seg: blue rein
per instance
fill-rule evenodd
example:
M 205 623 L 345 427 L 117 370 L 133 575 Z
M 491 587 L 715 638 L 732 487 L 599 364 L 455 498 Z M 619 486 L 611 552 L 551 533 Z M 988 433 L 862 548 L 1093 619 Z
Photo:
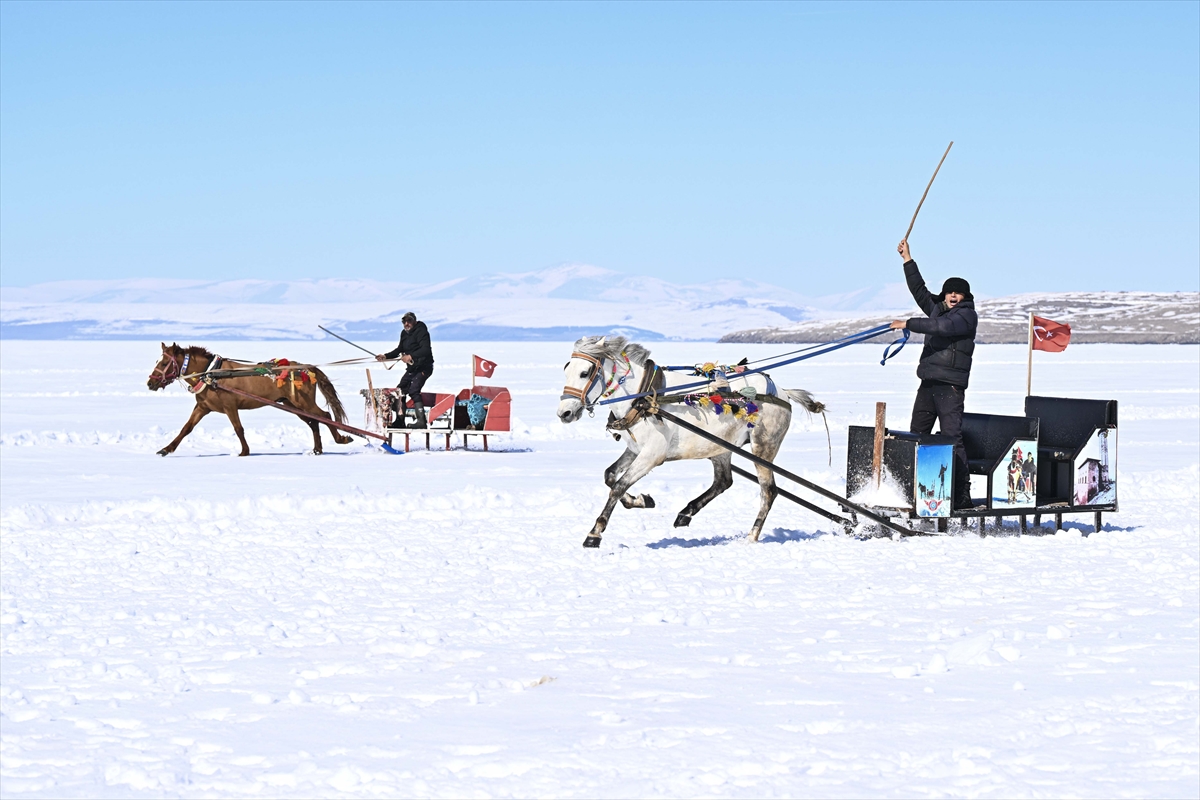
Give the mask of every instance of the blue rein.
M 889 324 L 879 326 L 824 343 L 818 344 L 792 352 L 804 354 L 798 356 L 740 372 L 728 377 L 742 377 L 752 374 L 759 373 L 829 353 L 850 345 L 860 343 L 879 336 L 891 329 Z M 887 346 L 880 364 L 884 365 L 901 351 L 909 339 L 911 333 L 905 328 L 902 337 Z M 636 394 L 602 400 L 592 405 L 603 405 L 627 401 L 662 393 L 660 392 L 644 392 Z M 671 393 L 711 385 L 711 378 L 701 381 L 668 388 Z M 695 370 L 694 366 L 656 366 L 655 370 L 674 371 Z

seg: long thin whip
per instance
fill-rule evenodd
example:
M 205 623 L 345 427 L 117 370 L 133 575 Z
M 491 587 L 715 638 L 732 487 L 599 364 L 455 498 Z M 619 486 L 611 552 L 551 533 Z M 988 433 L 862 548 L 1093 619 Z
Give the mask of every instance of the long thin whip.
M 377 354 L 333 332 L 319 325 L 317 327 L 334 337 L 355 347 L 375 357 Z
M 951 141 L 937 166 L 915 211 L 907 231 L 903 238 L 906 242 L 912 230 L 919 212 L 936 176 L 952 147 L 954 142 Z

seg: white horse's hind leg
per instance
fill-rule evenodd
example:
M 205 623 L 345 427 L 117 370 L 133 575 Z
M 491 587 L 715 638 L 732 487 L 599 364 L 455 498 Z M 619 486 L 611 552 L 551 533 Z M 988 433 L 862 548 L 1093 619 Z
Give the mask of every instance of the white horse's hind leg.
M 665 439 L 659 434 L 638 453 L 628 468 L 612 486 L 604 508 L 583 543 L 583 547 L 598 547 L 603 533 L 618 499 L 625 495 L 630 487 L 664 461 Z
M 611 488 L 628 466 L 638 456 L 635 451 L 627 449 L 617 460 L 605 470 L 604 479 L 607 486 Z M 626 494 L 621 496 L 620 501 L 625 508 L 655 508 L 656 504 L 651 496 L 647 494 L 640 494 L 636 496 Z
M 763 412 L 771 411 L 775 413 L 763 413 L 760 417 L 760 423 L 753 431 L 751 439 L 753 453 L 763 459 L 773 462 L 787 433 L 791 418 L 791 410 L 768 405 Z M 760 488 L 760 508 L 750 533 L 750 541 L 758 541 L 763 526 L 777 494 L 774 473 L 765 467 L 756 465 Z
M 685 527 L 689 525 L 692 517 L 714 499 L 730 487 L 733 482 L 731 464 L 733 454 L 726 452 L 710 459 L 714 468 L 714 479 L 712 485 L 700 495 L 688 503 L 679 513 L 674 523 L 674 527 Z

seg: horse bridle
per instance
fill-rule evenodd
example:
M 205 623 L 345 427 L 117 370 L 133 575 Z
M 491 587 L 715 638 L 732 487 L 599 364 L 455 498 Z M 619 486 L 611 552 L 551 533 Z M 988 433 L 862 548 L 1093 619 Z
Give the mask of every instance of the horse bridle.
M 161 386 L 164 388 L 177 379 L 183 374 L 185 374 L 190 360 L 190 353 L 185 353 L 182 365 L 177 361 L 174 354 L 163 354 L 168 356 L 166 365 L 157 366 L 152 372 L 150 376 L 152 378 L 157 375 L 161 375 Z
M 598 358 L 582 352 L 572 352 L 571 359 L 579 358 L 591 364 L 587 376 L 587 382 L 583 389 L 576 389 L 565 385 L 559 400 L 578 399 L 584 407 L 590 410 L 595 403 L 588 400 L 588 395 L 603 374 L 603 358 Z M 621 353 L 621 357 L 626 361 L 626 374 L 617 380 L 617 365 L 614 358 L 613 380 L 607 382 L 597 401 L 602 399 L 624 384 L 633 369 L 625 353 Z

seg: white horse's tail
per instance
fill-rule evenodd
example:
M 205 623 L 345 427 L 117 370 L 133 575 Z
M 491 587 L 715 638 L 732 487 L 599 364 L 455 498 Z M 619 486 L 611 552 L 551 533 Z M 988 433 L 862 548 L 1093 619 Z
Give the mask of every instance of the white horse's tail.
M 784 391 L 788 399 L 795 403 L 800 404 L 807 412 L 815 414 L 823 414 L 827 408 L 825 404 L 815 399 L 809 391 L 801 389 L 786 389 Z
M 826 428 L 829 459 L 829 464 L 832 465 L 832 453 L 830 433 L 826 414 L 827 406 L 813 397 L 807 390 L 799 389 L 787 389 L 783 391 L 789 400 L 801 405 L 805 410 L 812 414 L 821 414 Z

